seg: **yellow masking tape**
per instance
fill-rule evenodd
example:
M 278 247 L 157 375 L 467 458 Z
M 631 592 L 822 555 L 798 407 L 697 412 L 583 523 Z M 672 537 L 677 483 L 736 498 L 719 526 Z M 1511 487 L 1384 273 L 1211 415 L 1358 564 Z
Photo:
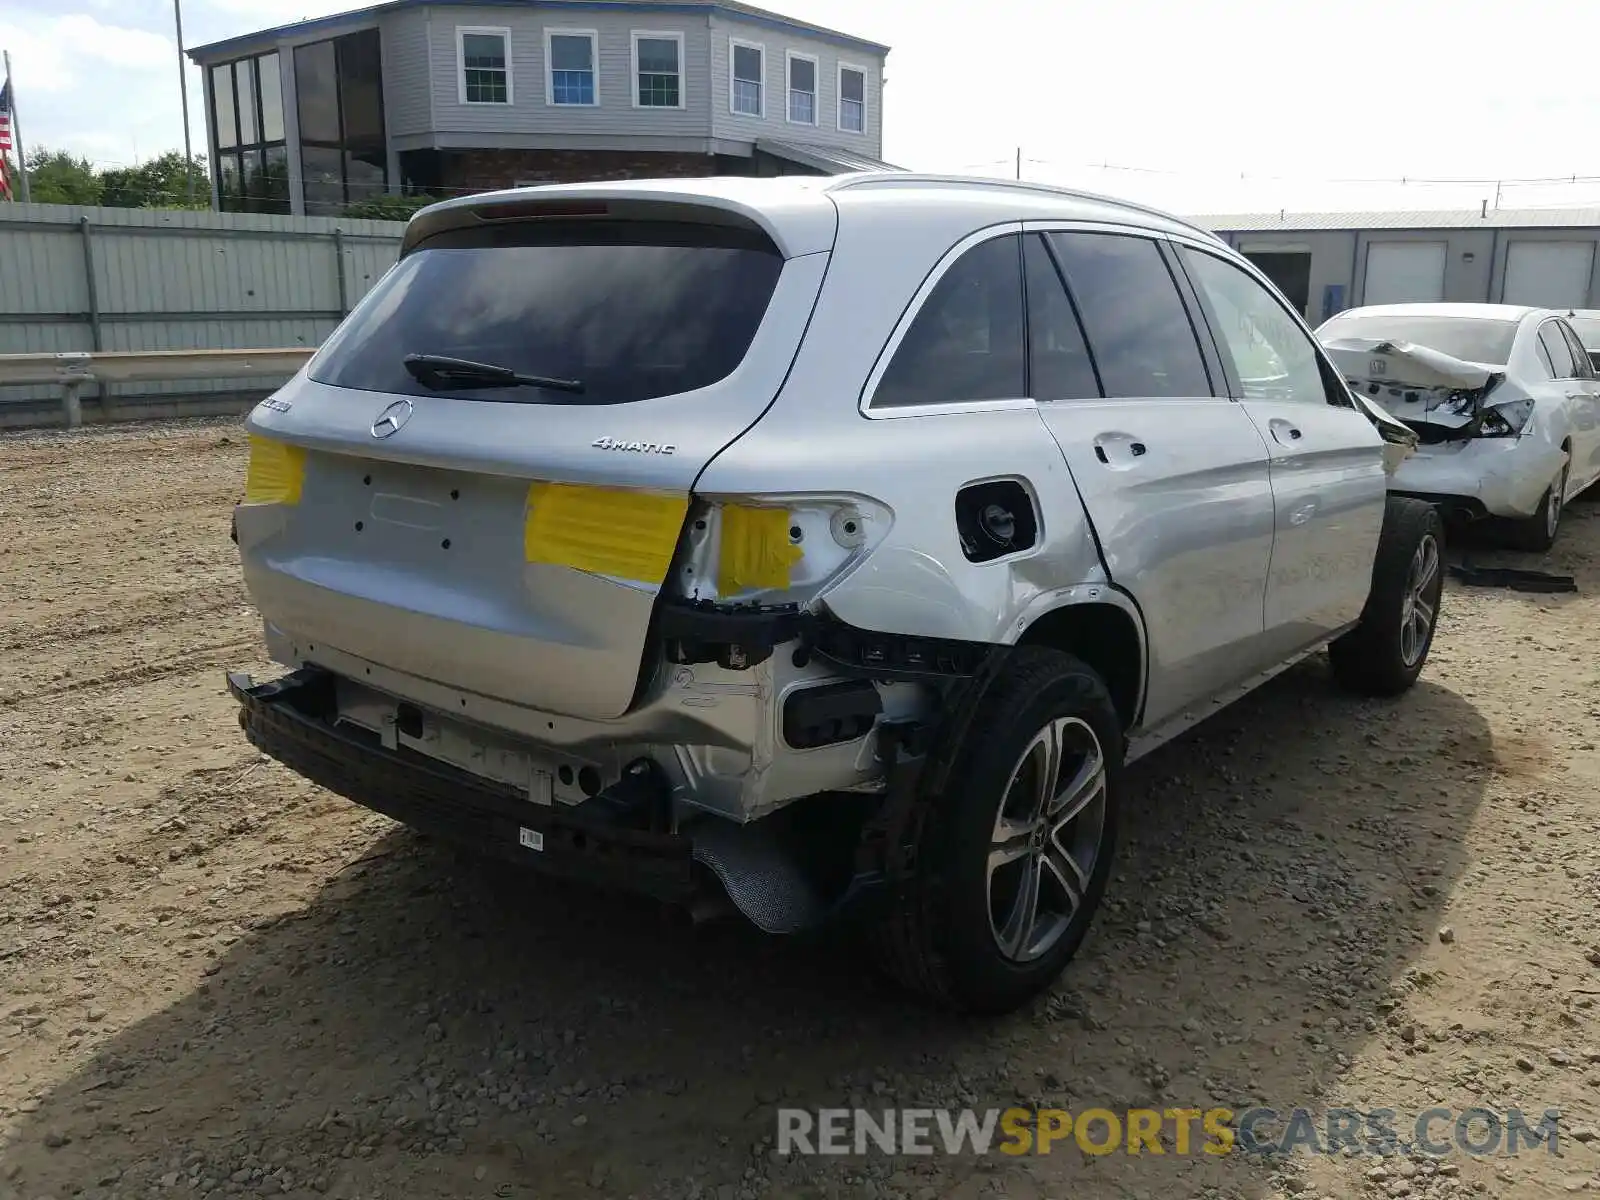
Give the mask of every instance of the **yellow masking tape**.
M 249 450 L 244 503 L 295 505 L 300 501 L 305 469 L 305 451 L 301 448 L 252 434 L 249 438 Z
M 525 531 L 525 561 L 561 565 L 584 571 L 659 585 L 667 575 L 688 508 L 688 497 L 553 483 L 535 483 L 529 487 Z
M 790 584 L 790 567 L 802 557 L 801 549 L 789 541 L 789 513 L 782 509 L 726 507 L 721 510 L 722 517 L 719 548 L 718 591 L 726 594 L 752 588 L 784 588 Z

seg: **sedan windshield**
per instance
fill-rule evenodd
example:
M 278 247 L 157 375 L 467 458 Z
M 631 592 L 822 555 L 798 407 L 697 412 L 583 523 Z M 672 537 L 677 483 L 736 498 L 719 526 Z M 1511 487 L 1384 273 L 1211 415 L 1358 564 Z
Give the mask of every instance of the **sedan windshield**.
M 1501 366 L 1508 362 L 1517 329 L 1517 321 L 1495 319 L 1436 316 L 1400 316 L 1373 314 L 1339 316 L 1325 323 L 1316 333 L 1323 343 L 1344 338 L 1371 338 L 1420 345 L 1464 361 Z

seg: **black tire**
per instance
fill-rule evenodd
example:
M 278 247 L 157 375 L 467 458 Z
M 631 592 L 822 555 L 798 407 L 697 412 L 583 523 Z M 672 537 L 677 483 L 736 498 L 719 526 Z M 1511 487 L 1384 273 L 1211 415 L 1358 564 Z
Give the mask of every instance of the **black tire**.
M 1358 625 L 1329 645 L 1329 656 L 1335 677 L 1342 687 L 1366 695 L 1392 697 L 1412 687 L 1425 664 L 1437 626 L 1444 576 L 1444 526 L 1433 505 L 1407 497 L 1388 498 L 1368 599 Z
M 1122 783 L 1123 731 L 1107 688 L 1096 672 L 1075 658 L 1053 649 L 1017 647 L 992 683 L 953 758 L 941 795 L 923 799 L 926 807 L 917 838 L 915 875 L 896 895 L 873 931 L 878 962 L 895 980 L 941 1007 L 967 1013 L 997 1014 L 1013 1011 L 1049 985 L 1077 951 L 1103 894 L 1111 868 Z M 989 865 L 1004 810 L 1011 830 L 1021 828 L 1025 793 L 1046 808 L 1064 778 L 1089 778 L 1078 752 L 1097 747 L 1103 771 L 1099 802 L 1090 801 L 1076 818 L 1050 834 L 1054 819 L 1038 824 L 1048 833 L 1014 838 L 1008 845 L 1035 847 L 991 873 Z M 1000 942 L 1022 923 L 1009 923 L 997 933 L 991 908 L 1019 915 L 1005 894 L 1031 875 L 1040 877 L 1038 945 L 1019 945 L 1009 955 Z M 1068 751 L 1057 759 L 1060 770 L 1050 790 L 1021 786 L 1047 773 L 1026 753 L 1046 731 L 1058 727 Z M 1075 907 L 1059 881 L 1070 875 L 1079 889 Z
M 1556 539 L 1560 521 L 1565 509 L 1564 495 L 1570 464 L 1570 458 L 1542 497 L 1538 510 L 1532 517 L 1520 520 L 1503 520 L 1498 524 L 1502 542 L 1509 548 L 1532 553 L 1543 553 L 1551 549 Z

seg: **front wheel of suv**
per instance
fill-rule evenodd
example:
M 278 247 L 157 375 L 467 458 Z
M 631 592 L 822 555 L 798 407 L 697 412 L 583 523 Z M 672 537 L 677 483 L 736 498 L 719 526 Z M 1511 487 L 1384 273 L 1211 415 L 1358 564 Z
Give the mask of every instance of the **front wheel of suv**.
M 931 802 L 918 838 L 915 875 L 897 896 L 877 929 L 881 963 L 898 981 L 945 1008 L 994 1015 L 1014 1010 L 1054 981 L 1079 947 L 1103 893 L 1111 866 L 1122 777 L 1123 734 L 1106 685 L 1092 668 L 1058 650 L 1019 647 L 993 683 L 956 754 L 940 797 Z
M 1412 687 L 1424 666 L 1437 626 L 1444 580 L 1444 524 L 1431 504 L 1411 498 L 1389 497 L 1367 602 L 1357 626 L 1333 642 L 1327 650 L 1336 680 L 1351 691 L 1374 696 L 1394 696 Z

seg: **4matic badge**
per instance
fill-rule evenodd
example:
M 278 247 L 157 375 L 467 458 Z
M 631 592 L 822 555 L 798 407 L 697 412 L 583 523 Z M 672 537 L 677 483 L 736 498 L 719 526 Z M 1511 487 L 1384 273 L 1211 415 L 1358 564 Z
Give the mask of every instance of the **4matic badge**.
M 607 436 L 603 436 L 593 441 L 590 446 L 598 449 L 670 455 L 676 451 L 676 445 L 650 442 L 621 440 Z

